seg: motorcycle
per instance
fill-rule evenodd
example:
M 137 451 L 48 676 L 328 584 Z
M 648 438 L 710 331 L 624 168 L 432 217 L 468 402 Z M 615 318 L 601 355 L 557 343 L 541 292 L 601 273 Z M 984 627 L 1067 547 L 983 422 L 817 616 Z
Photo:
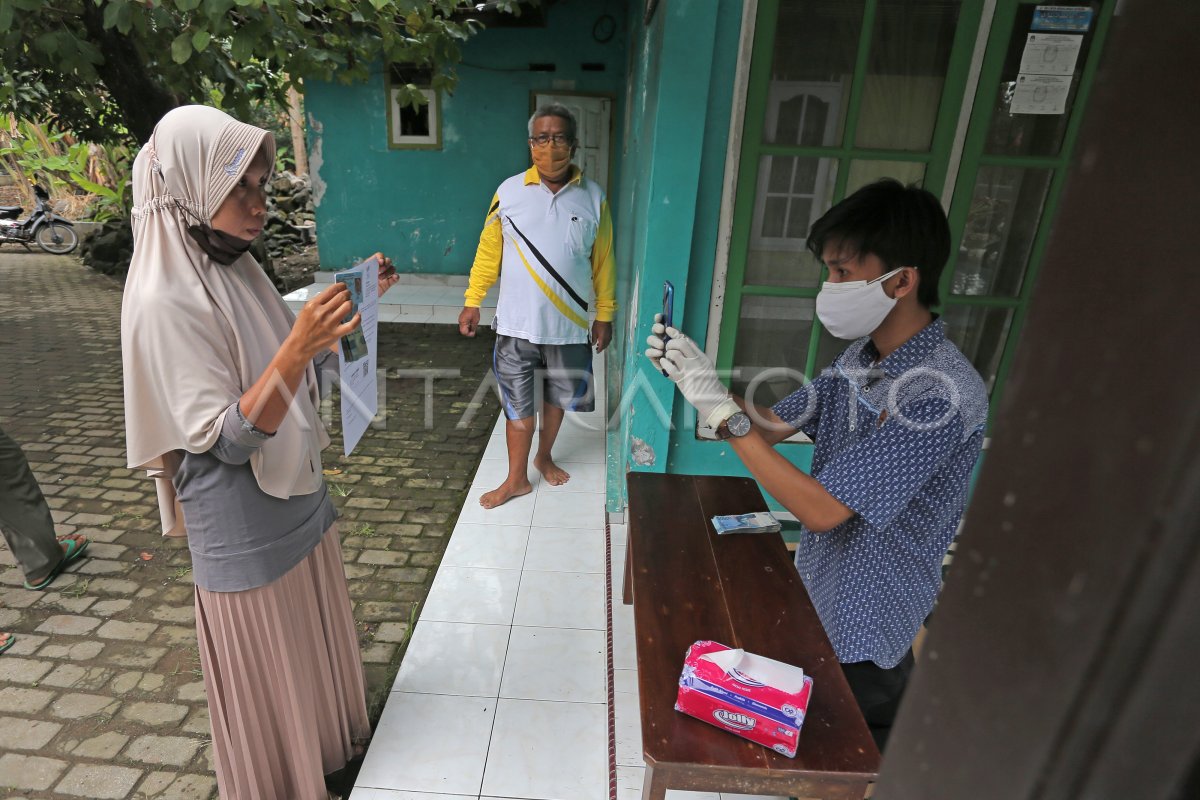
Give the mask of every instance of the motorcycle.
M 29 249 L 29 242 L 35 242 L 43 251 L 53 254 L 68 254 L 77 247 L 79 239 L 71 221 L 56 214 L 50 206 L 50 197 L 42 186 L 34 184 L 36 202 L 34 211 L 25 219 L 20 219 L 24 209 L 19 206 L 0 206 L 0 244 L 17 243 Z

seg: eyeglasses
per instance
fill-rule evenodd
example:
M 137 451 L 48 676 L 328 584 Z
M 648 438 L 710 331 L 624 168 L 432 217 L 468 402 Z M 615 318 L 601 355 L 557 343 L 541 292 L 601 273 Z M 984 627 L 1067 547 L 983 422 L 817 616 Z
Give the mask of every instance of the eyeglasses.
M 528 138 L 531 146 L 540 147 L 544 147 L 553 142 L 554 145 L 559 146 L 573 143 L 573 139 L 565 134 L 541 134 L 537 136 Z

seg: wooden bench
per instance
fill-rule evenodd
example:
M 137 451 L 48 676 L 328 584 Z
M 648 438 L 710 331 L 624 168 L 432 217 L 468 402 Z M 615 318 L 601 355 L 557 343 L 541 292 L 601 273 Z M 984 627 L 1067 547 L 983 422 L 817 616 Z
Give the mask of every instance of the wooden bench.
M 820 622 L 779 535 L 715 535 L 709 520 L 716 515 L 768 510 L 755 481 L 740 478 L 630 473 L 628 533 L 623 600 L 634 605 L 643 751 L 646 764 L 643 800 L 663 800 L 667 789 L 790 796 L 834 800 L 861 800 L 877 775 L 880 756 L 848 686 Z M 711 640 L 801 667 L 814 679 L 813 697 L 801 733 L 796 757 L 791 759 L 673 710 L 686 647 L 698 640 Z

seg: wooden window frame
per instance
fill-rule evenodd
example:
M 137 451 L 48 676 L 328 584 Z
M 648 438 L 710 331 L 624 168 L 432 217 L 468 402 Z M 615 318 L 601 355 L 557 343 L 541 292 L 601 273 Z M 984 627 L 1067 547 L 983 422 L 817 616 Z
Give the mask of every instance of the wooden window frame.
M 430 134 L 422 136 L 406 136 L 398 134 L 399 117 L 404 107 L 398 102 L 396 81 L 393 75 L 393 69 L 389 68 L 386 72 L 385 94 L 387 99 L 387 149 L 398 150 L 441 150 L 443 146 L 441 97 L 439 92 L 429 87 L 420 87 L 419 90 L 426 98 L 429 117 Z

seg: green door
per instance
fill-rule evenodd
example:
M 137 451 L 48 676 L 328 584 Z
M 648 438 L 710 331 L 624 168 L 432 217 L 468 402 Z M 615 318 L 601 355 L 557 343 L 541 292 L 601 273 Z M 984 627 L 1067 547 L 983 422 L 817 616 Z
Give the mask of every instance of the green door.
M 948 207 L 953 247 L 940 292 L 948 334 L 977 367 L 996 399 L 1036 280 L 1036 274 L 1115 0 L 1065 0 L 1052 6 L 1019 0 L 997 0 L 986 19 L 984 0 L 759 0 L 717 352 L 718 368 L 731 371 L 732 390 L 766 406 L 829 364 L 846 343 L 829 336 L 815 318 L 814 301 L 825 271 L 804 247 L 808 226 L 833 204 L 866 183 L 885 176 L 918 183 L 944 199 L 954 187 Z M 957 137 L 966 100 L 973 101 L 965 137 Z M 975 53 L 982 26 L 987 30 L 985 48 Z
M 824 269 L 804 248 L 808 227 L 832 205 L 864 184 L 885 176 L 921 184 L 940 196 L 945 181 L 984 0 L 760 0 L 755 30 L 717 357 L 718 368 L 731 371 L 732 390 L 767 406 L 796 388 L 803 375 L 814 376 L 846 345 L 823 331 L 813 312 Z

